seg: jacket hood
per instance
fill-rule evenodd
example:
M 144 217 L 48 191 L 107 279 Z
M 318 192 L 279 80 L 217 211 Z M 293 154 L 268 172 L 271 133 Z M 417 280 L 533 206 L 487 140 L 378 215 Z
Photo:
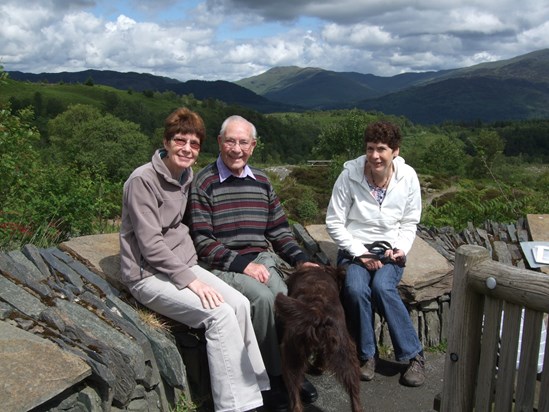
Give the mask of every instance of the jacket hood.
M 167 167 L 161 159 L 166 155 L 166 149 L 159 149 L 153 154 L 151 162 L 153 167 L 155 171 L 161 175 L 167 182 L 186 188 L 190 185 L 193 179 L 193 171 L 191 167 L 190 167 L 184 171 L 181 177 L 181 181 L 178 181 L 172 177 L 170 172 Z

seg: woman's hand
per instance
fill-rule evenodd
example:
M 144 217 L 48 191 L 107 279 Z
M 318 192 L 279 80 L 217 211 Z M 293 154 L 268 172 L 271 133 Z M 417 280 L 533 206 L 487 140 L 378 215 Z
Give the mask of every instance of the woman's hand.
M 224 301 L 222 295 L 213 288 L 207 284 L 197 279 L 189 283 L 187 287 L 199 297 L 205 309 L 213 309 L 221 305 Z
M 399 249 L 390 249 L 385 252 L 385 256 L 389 258 L 392 261 L 398 264 L 399 264 L 405 260 L 405 255 L 403 251 Z
M 383 265 L 379 259 L 373 258 L 363 257 L 359 258 L 365 268 L 371 271 L 374 271 L 381 268 Z

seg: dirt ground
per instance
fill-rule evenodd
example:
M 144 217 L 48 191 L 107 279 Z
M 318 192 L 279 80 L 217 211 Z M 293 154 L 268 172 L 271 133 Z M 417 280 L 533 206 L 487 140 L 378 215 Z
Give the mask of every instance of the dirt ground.
M 407 365 L 398 363 L 392 360 L 380 360 L 376 369 L 376 374 L 373 380 L 369 382 L 361 382 L 361 399 L 363 404 L 364 412 L 433 412 L 434 399 L 442 390 L 444 363 L 445 353 L 432 353 L 426 352 L 426 360 L 426 382 L 422 387 L 416 388 L 405 387 L 399 383 L 400 375 Z M 333 376 L 329 374 L 318 376 L 308 376 L 309 380 L 316 386 L 319 393 L 319 398 L 315 403 L 306 406 L 305 412 L 341 412 L 350 411 L 350 402 L 347 394 Z

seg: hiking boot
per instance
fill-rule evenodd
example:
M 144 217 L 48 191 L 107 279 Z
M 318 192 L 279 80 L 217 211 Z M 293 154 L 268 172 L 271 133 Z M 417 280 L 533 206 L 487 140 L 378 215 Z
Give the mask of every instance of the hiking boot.
M 363 381 L 370 381 L 374 378 L 376 362 L 374 357 L 373 357 L 371 358 L 370 358 L 365 361 L 361 361 L 360 364 L 360 379 Z
M 401 384 L 412 387 L 417 387 L 423 385 L 425 378 L 425 358 L 418 354 L 415 358 L 411 359 L 409 365 L 404 373 L 401 378 Z

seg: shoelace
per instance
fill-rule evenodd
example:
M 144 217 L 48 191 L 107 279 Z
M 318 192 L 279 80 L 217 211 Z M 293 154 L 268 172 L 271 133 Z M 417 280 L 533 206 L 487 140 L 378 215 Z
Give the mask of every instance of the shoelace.
M 416 358 L 415 358 L 411 360 L 411 362 L 410 369 L 415 372 L 421 372 L 424 368 L 424 360 Z

